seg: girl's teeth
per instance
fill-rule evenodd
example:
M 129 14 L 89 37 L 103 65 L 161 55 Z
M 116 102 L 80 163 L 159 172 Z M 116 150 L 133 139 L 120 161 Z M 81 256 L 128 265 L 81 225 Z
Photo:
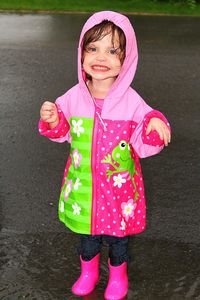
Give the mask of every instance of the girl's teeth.
M 95 66 L 94 65 L 93 69 L 102 70 L 108 70 L 108 68 L 107 67 Z

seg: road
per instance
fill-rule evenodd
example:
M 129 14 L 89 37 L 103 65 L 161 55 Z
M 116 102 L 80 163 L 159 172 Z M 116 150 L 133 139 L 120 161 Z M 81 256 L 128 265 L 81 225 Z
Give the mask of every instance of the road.
M 1 267 L 0 292 L 0 299 L 5 300 L 28 299 L 46 300 L 77 299 L 70 292 L 71 285 L 79 274 L 79 264 L 75 249 L 79 238 L 67 229 L 58 221 L 57 208 L 60 185 L 69 148 L 67 144 L 53 143 L 38 135 L 37 128 L 40 105 L 45 100 L 54 100 L 77 82 L 76 61 L 78 40 L 81 27 L 88 16 L 83 14 L 55 15 L 46 15 L 0 14 L 0 78 L 1 166 L 0 263 Z M 130 287 L 127 299 L 141 300 L 174 299 L 200 299 L 200 203 L 199 199 L 200 163 L 200 103 L 199 99 L 200 89 L 199 85 L 200 71 L 200 18 L 147 16 L 129 16 L 137 34 L 139 53 L 139 64 L 133 86 L 150 105 L 164 113 L 172 125 L 173 136 L 171 144 L 158 155 L 142 161 L 147 200 L 147 231 L 131 239 L 130 251 L 132 258 L 129 268 Z M 102 299 L 107 280 L 107 246 L 103 247 L 101 270 L 102 277 L 99 286 L 92 294 L 82 299 Z

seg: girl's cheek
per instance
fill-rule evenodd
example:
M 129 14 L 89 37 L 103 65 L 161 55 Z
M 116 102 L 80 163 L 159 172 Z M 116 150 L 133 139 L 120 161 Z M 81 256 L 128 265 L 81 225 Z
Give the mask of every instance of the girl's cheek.
M 86 52 L 84 51 L 82 54 L 82 58 L 81 61 L 82 59 L 82 64 L 83 64 L 86 56 Z

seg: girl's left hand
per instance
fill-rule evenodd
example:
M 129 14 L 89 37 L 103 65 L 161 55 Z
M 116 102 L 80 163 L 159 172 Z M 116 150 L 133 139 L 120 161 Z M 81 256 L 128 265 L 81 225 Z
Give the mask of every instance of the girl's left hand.
M 168 146 L 168 142 L 169 144 L 171 140 L 171 134 L 169 128 L 167 126 L 161 119 L 157 118 L 151 118 L 147 127 L 146 134 L 147 136 L 152 130 L 156 130 L 158 133 L 160 137 L 160 139 L 164 141 L 165 146 Z

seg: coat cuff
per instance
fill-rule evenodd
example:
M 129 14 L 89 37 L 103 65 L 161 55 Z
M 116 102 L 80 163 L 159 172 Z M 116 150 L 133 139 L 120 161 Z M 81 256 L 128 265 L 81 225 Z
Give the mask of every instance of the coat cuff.
M 164 141 L 160 139 L 160 137 L 157 131 L 155 130 L 151 131 L 147 136 L 146 133 L 147 127 L 151 118 L 158 118 L 160 119 L 166 124 L 170 131 L 171 131 L 170 125 L 168 121 L 162 113 L 156 110 L 153 110 L 151 111 L 145 115 L 143 123 L 142 140 L 144 144 L 147 144 L 153 146 L 158 146 L 160 147 L 164 145 Z
M 38 129 L 40 134 L 49 138 L 53 139 L 57 138 L 61 138 L 65 136 L 69 130 L 70 127 L 62 111 L 58 108 L 59 122 L 57 126 L 52 129 L 50 127 L 48 122 L 45 122 L 40 119 L 38 125 Z

